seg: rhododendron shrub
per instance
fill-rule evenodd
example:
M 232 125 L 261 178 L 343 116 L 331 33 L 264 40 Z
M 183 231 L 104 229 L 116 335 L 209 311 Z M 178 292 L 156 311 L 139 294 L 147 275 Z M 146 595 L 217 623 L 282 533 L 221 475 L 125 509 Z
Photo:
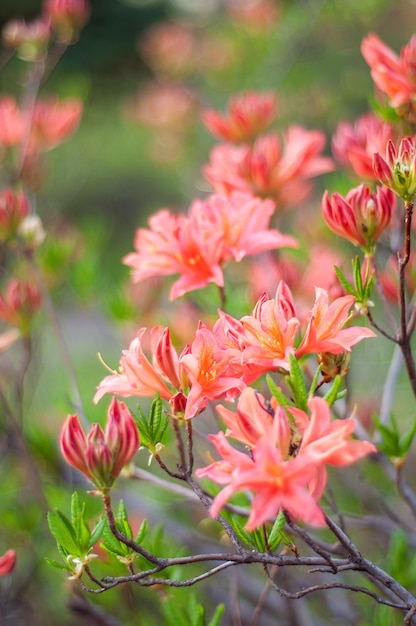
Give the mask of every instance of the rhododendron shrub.
M 0 457 L 19 452 L 18 460 L 3 463 L 12 491 L 21 474 L 27 483 L 26 499 L 38 501 L 44 515 L 32 516 L 48 525 L 61 561 L 49 560 L 68 580 L 69 605 L 95 623 L 118 623 L 111 614 L 122 607 L 128 623 L 137 620 L 135 591 L 153 586 L 159 610 L 171 623 L 198 626 L 206 624 L 204 608 L 186 591 L 186 610 L 176 607 L 175 588 L 196 586 L 238 566 L 252 590 L 260 589 L 250 625 L 267 619 L 265 605 L 275 624 L 288 608 L 280 601 L 339 589 L 345 606 L 352 594 L 385 608 L 407 624 L 416 623 L 412 518 L 416 518 L 416 493 L 406 478 L 415 433 L 416 364 L 412 350 L 416 320 L 413 210 L 416 193 L 415 37 L 397 55 L 373 33 L 364 38 L 361 49 L 377 87 L 389 100 L 355 120 L 340 120 L 332 138 L 295 120 L 279 119 L 284 91 L 246 89 L 232 95 L 218 111 L 201 92 L 195 75 L 208 67 L 213 74 L 228 61 L 206 52 L 207 36 L 188 23 L 162 23 L 149 30 L 137 48 L 160 81 L 123 107 L 126 118 L 183 139 L 184 127 L 204 101 L 201 122 L 217 142 L 199 158 L 200 174 L 188 209 L 163 206 L 138 225 L 120 261 L 127 273 L 130 313 L 116 357 L 104 345 L 98 358 L 108 373 L 98 376 L 86 411 L 55 306 L 54 285 L 60 285 L 58 259 L 69 273 L 88 249 L 69 235 L 55 242 L 53 226 L 37 214 L 47 171 L 47 154 L 72 137 L 81 122 L 83 105 L 75 95 L 62 99 L 42 87 L 67 47 L 76 43 L 92 12 L 87 0 L 46 0 L 35 22 L 13 21 L 3 29 L 4 47 L 28 68 L 25 89 L 0 95 L 0 239 L 4 266 L 0 286 L 0 353 L 13 364 L 0 370 L 0 404 L 4 418 L 0 431 Z M 59 426 L 59 441 L 43 459 L 26 415 L 29 411 L 28 372 L 38 377 L 40 360 L 34 359 L 41 322 L 55 333 L 71 384 L 67 412 L 46 417 Z M 12 537 L 8 532 L 0 556 L 0 613 L 4 582 L 20 594 L 35 567 L 26 548 L 31 529 Z M 279 16 L 271 2 L 226 2 L 226 12 L 255 36 L 265 36 Z M 225 610 L 227 623 L 243 623 L 233 612 L 239 590 L 229 591 L 226 576 L 217 587 L 218 605 L 209 624 L 217 626 Z M 356 623 L 367 623 L 368 607 L 363 601 L 355 610 Z M 330 597 L 327 623 L 341 620 L 335 601 Z M 398 416 L 393 415 L 393 395 L 400 390 L 404 397 Z M 162 490 L 170 503 L 149 504 L 155 490 Z M 84 599 L 106 593 L 105 610 Z M 109 591 L 129 584 L 131 590 L 114 601 Z M 39 473 L 39 467 L 57 467 L 53 480 Z M 55 371 L 48 371 L 48 395 L 55 391 Z M 355 534 L 357 524 L 369 526 L 371 535 Z M 374 385 L 379 360 L 387 371 Z M 382 548 L 368 540 L 380 533 Z M 338 164 L 347 171 L 330 178 Z M 386 559 L 385 537 L 392 546 Z M 183 83 L 193 76 L 192 90 Z M 319 623 L 306 612 L 308 623 Z

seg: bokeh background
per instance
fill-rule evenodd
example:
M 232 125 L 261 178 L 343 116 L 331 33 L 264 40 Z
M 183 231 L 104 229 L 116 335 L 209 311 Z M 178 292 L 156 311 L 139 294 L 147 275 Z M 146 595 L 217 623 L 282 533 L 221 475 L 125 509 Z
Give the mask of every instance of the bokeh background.
M 132 249 L 135 228 L 144 224 L 150 214 L 161 207 L 186 208 L 193 198 L 209 191 L 200 171 L 214 142 L 199 119 L 199 112 L 206 106 L 224 108 L 231 94 L 249 89 L 276 91 L 279 103 L 278 129 L 295 122 L 331 134 L 341 119 L 351 120 L 367 110 L 374 90 L 369 70 L 359 51 L 362 37 L 373 31 L 397 52 L 409 39 L 416 28 L 416 2 L 409 0 L 270 0 L 268 13 L 247 13 L 252 0 L 92 0 L 92 14 L 76 45 L 70 47 L 41 91 L 58 93 L 61 97 L 78 96 L 85 102 L 82 123 L 73 138 L 48 155 L 48 177 L 38 196 L 38 209 L 48 231 L 57 234 L 45 243 L 44 265 L 55 273 L 62 268 L 62 280 L 54 278 L 53 294 L 86 412 L 90 420 L 103 421 L 106 404 L 93 405 L 94 388 L 106 373 L 96 355 L 99 351 L 113 368 L 137 327 L 152 323 L 127 289 L 128 271 L 121 263 L 121 257 Z M 64 576 L 45 562 L 45 557 L 58 558 L 44 518 L 48 506 L 69 510 L 68 495 L 74 487 L 86 491 L 64 467 L 57 448 L 58 431 L 66 414 L 75 411 L 70 379 L 53 328 L 47 323 L 39 326 L 37 360 L 30 366 L 25 428 L 29 449 L 40 474 L 43 496 L 33 490 L 18 454 L 6 457 L 0 467 L 0 552 L 11 545 L 18 550 L 18 566 L 11 581 L 0 581 L 0 623 L 9 625 L 70 626 L 77 624 L 148 625 L 171 622 L 160 610 L 166 591 L 123 588 L 96 598 L 82 596 Z M 177 541 L 197 545 L 201 537 L 186 526 L 190 509 L 181 510 L 181 501 L 140 483 L 127 487 L 124 496 L 139 519 L 146 515 L 152 522 L 164 521 Z M 370 601 L 364 607 L 339 601 L 337 622 L 330 619 L 331 606 L 310 601 L 316 612 L 280 603 L 278 621 L 273 597 L 260 624 L 375 624 Z M 228 606 L 223 624 L 247 625 L 262 584 L 253 582 L 240 576 L 194 591 L 207 607 L 208 617 L 220 600 Z M 42 3 L 34 0 L 0 0 L 0 27 L 13 17 L 34 18 Z M 167 55 L 158 48 L 155 28 L 165 23 L 178 24 L 190 36 L 179 38 Z M 0 71 L 0 93 L 18 93 L 22 79 L 22 64 L 12 61 Z M 320 180 L 321 189 L 346 183 L 334 173 Z M 365 385 L 376 385 L 378 358 L 374 355 L 373 379 Z M 231 611 L 234 602 L 240 602 L 240 623 Z M 98 514 L 98 506 L 91 497 L 88 501 L 92 516 Z M 186 594 L 177 593 L 177 603 L 186 603 Z M 357 504 L 352 496 L 346 503 L 353 511 Z M 389 357 L 380 357 L 384 368 Z

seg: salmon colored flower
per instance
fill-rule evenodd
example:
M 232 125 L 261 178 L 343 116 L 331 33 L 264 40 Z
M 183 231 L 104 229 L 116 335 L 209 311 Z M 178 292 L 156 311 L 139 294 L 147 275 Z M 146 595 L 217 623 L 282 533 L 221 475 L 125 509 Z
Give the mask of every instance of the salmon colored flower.
M 296 426 L 301 436 L 301 442 L 296 454 L 300 457 L 305 454 L 312 460 L 314 468 L 314 478 L 309 484 L 310 493 L 317 499 L 321 498 L 326 482 L 326 465 L 341 466 L 349 465 L 369 454 L 378 451 L 372 443 L 365 441 L 352 440 L 351 436 L 355 429 L 355 423 L 353 418 L 331 420 L 330 409 L 324 398 L 314 397 L 309 400 L 308 405 L 310 416 L 299 408 L 291 407 L 287 409 L 295 418 Z
M 329 352 L 333 354 L 339 354 L 345 351 L 351 351 L 351 347 L 363 339 L 376 336 L 374 332 L 364 327 L 359 326 L 344 328 L 350 318 L 350 311 L 354 304 L 355 298 L 349 295 L 338 298 L 329 305 L 328 294 L 324 289 L 316 288 L 316 296 L 314 305 L 310 313 L 306 329 L 301 342 L 294 355 L 298 358 L 309 353 Z
M 376 86 L 389 97 L 391 106 L 396 108 L 413 101 L 416 90 L 415 53 L 416 47 L 416 36 L 413 36 L 409 42 L 401 51 L 400 57 L 384 43 L 380 39 L 377 35 L 370 33 L 362 42 L 361 51 L 366 61 L 371 69 L 371 75 Z
M 74 133 L 78 126 L 82 115 L 82 102 L 76 98 L 68 98 L 65 100 L 60 100 L 56 97 L 49 97 L 48 99 L 38 100 L 35 105 L 31 125 L 30 139 L 28 148 L 29 152 L 45 152 L 55 147 L 66 140 Z
M 33 319 L 34 315 L 41 306 L 41 295 L 39 290 L 35 283 L 27 281 L 25 282 L 12 278 L 9 281 L 6 287 L 0 295 L 0 319 L 1 319 L 18 328 L 23 335 L 27 334 Z
M 389 224 L 396 204 L 395 196 L 390 189 L 379 186 L 374 194 L 367 185 L 361 185 L 347 192 L 345 199 L 339 194 L 335 192 L 331 198 L 326 190 L 322 200 L 322 213 L 325 221 L 332 230 L 357 246 L 361 246 L 368 252 L 372 251 L 375 243 Z
M 123 350 L 118 372 L 104 378 L 98 386 L 94 399 L 96 403 L 107 393 L 125 397 L 135 396 L 142 397 L 153 397 L 156 392 L 164 399 L 170 400 L 174 392 L 169 385 L 170 383 L 174 388 L 179 378 L 179 373 L 175 371 L 175 364 L 178 358 L 170 344 L 170 337 L 163 333 L 159 339 L 163 344 L 164 348 L 169 350 L 169 354 L 165 353 L 162 358 L 166 361 L 164 366 L 160 353 L 162 349 L 157 341 L 153 348 L 156 355 L 153 364 L 147 359 L 142 347 L 143 337 L 147 329 L 141 328 L 127 350 Z M 163 369 L 167 362 L 169 367 Z M 173 381 L 168 377 L 172 375 Z
M 195 33 L 187 25 L 174 22 L 163 22 L 157 24 L 146 30 L 146 31 L 140 39 L 138 48 L 140 53 L 149 66 L 158 74 L 169 77 L 176 77 L 183 76 L 189 73 L 194 69 L 197 56 L 197 49 L 198 43 Z
M 288 449 L 290 438 L 290 427 L 286 415 L 281 407 L 277 406 L 274 399 L 269 405 L 262 395 L 250 387 L 246 387 L 239 396 L 236 413 L 221 405 L 215 407 L 227 427 L 225 434 L 226 436 L 240 441 L 251 448 L 255 446 L 261 437 L 265 436 L 269 436 L 274 421 L 279 421 L 279 438 L 280 446 L 284 449 Z
M 15 191 L 9 188 L 8 189 L 4 189 L 0 196 L 0 242 L 15 240 L 19 232 L 19 229 L 23 221 L 29 214 L 29 202 L 25 194 L 21 191 Z
M 307 484 L 313 473 L 313 464 L 306 454 L 300 458 L 295 458 L 285 461 L 282 457 L 276 437 L 261 437 L 251 452 L 252 458 L 245 454 L 234 449 L 227 440 L 224 434 L 220 432 L 216 435 L 210 435 L 210 439 L 223 459 L 196 471 L 197 477 L 207 477 L 216 482 L 225 486 L 214 499 L 210 509 L 210 515 L 215 518 L 233 494 L 242 491 L 249 491 L 254 494 L 250 506 L 250 514 L 245 528 L 250 531 L 275 518 L 282 508 L 295 518 L 316 526 L 322 526 L 324 522 L 324 515 L 316 501 L 308 491 Z
M 8 549 L 0 558 L 0 576 L 6 576 L 10 574 L 14 570 L 16 563 L 16 551 L 13 549 Z
M 80 471 L 100 490 L 107 491 L 119 475 L 124 466 L 130 462 L 136 453 L 140 444 L 139 433 L 135 422 L 127 406 L 114 398 L 110 404 L 106 426 L 104 432 L 99 424 L 94 423 L 86 437 L 76 414 L 69 415 L 64 423 L 61 434 L 60 442 L 62 454 L 68 463 Z
M 211 282 L 221 287 L 225 284 L 221 265 L 232 257 L 238 262 L 246 256 L 267 249 L 274 249 L 283 246 L 295 246 L 297 242 L 291 237 L 282 235 L 279 231 L 267 228 L 274 206 L 270 201 L 263 201 L 248 194 L 234 193 L 228 197 L 215 195 L 209 196 L 207 200 L 195 200 L 190 207 L 189 216 L 173 215 L 167 210 L 160 211 L 149 220 L 149 229 L 137 229 L 134 245 L 136 251 L 124 257 L 123 262 L 133 269 L 132 278 L 135 283 L 153 276 L 181 274 L 171 287 L 170 297 L 173 300 L 192 290 L 203 288 Z
M 395 146 L 392 141 L 389 141 L 386 148 L 386 155 L 384 159 L 378 152 L 374 154 L 373 166 L 376 177 L 380 180 L 380 182 L 391 189 L 400 197 L 405 201 L 413 201 L 416 195 L 416 140 L 411 137 L 406 137 L 400 141 L 398 150 Z
M 44 0 L 43 11 L 50 19 L 57 36 L 58 41 L 67 44 L 75 43 L 78 38 L 78 34 L 88 21 L 91 13 L 91 8 L 88 0 Z
M 367 113 L 357 119 L 355 123 L 341 122 L 338 126 L 332 140 L 332 150 L 335 157 L 339 163 L 351 170 L 361 179 L 372 180 L 376 179 L 373 168 L 373 155 L 377 152 L 384 154 L 389 140 L 393 140 L 395 136 L 394 130 L 391 124 L 381 120 L 372 113 Z
M 190 348 L 189 352 L 180 357 L 180 362 L 188 377 L 190 389 L 188 394 L 184 418 L 189 419 L 195 416 L 207 407 L 208 402 L 221 398 L 231 400 L 247 386 L 239 376 L 235 376 L 226 354 L 217 340 L 216 335 L 201 323 Z
M 14 146 L 20 142 L 24 132 L 25 126 L 24 120 L 14 97 L 8 95 L 0 96 L 0 145 L 7 147 Z
M 307 196 L 310 190 L 309 179 L 333 169 L 332 159 L 321 156 L 325 141 L 324 135 L 318 131 L 308 131 L 298 126 L 291 126 L 285 135 L 283 145 L 277 135 L 271 134 L 258 138 L 252 147 L 246 146 L 218 145 L 211 151 L 210 162 L 203 170 L 204 175 L 213 187 L 216 193 L 228 194 L 235 190 L 240 190 L 259 196 L 273 198 L 279 202 L 292 206 L 297 204 Z
M 204 110 L 201 116 L 205 125 L 213 135 L 228 142 L 235 143 L 249 143 L 265 131 L 277 115 L 277 103 L 275 95 L 272 93 L 247 92 L 240 95 L 235 96 L 230 99 L 227 113 L 224 115 L 212 109 Z
M 290 290 L 282 280 L 277 287 L 275 298 L 269 300 L 265 293 L 259 298 L 253 311 L 252 315 L 241 318 L 241 324 L 244 330 L 242 341 L 244 347 L 241 362 L 249 364 L 258 371 L 258 376 L 262 372 L 272 371 L 280 368 L 289 371 L 289 355 L 294 353 L 294 342 L 299 323 L 296 314 Z

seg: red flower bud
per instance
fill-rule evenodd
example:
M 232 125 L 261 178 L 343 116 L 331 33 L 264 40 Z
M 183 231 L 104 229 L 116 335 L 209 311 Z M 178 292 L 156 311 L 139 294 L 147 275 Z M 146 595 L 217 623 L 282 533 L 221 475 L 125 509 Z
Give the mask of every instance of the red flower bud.
M 0 576 L 5 576 L 11 573 L 15 567 L 16 561 L 16 553 L 14 549 L 10 549 L 0 557 Z

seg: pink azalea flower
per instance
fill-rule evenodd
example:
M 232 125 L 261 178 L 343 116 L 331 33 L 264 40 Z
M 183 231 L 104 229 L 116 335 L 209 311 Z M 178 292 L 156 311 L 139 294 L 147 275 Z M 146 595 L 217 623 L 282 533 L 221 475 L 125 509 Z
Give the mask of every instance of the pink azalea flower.
M 8 95 L 0 96 L 0 145 L 8 147 L 18 144 L 21 140 L 24 132 L 25 126 L 24 120 L 14 97 Z
M 326 139 L 320 131 L 308 131 L 297 125 L 288 129 L 284 139 L 283 148 L 278 136 L 274 134 L 260 137 L 252 147 L 244 146 L 219 145 L 212 150 L 210 163 L 204 168 L 204 174 L 216 192 L 227 194 L 236 189 L 264 197 L 269 196 L 292 205 L 298 203 L 309 191 L 308 179 L 333 169 L 332 159 L 320 155 Z
M 258 374 L 280 368 L 289 371 L 289 355 L 294 352 L 294 345 L 295 337 L 299 324 L 296 314 L 290 290 L 282 280 L 277 287 L 275 298 L 269 300 L 264 293 L 258 300 L 251 316 L 245 316 L 240 320 L 244 331 L 243 339 L 244 343 L 244 349 L 242 357 L 242 361 L 258 369 Z
M 272 201 L 263 201 L 248 194 L 232 193 L 229 197 L 213 195 L 204 200 L 195 200 L 190 207 L 189 216 L 179 215 L 172 215 L 166 210 L 162 210 L 149 220 L 150 229 L 137 229 L 135 243 L 136 252 L 128 254 L 122 261 L 133 269 L 133 281 L 137 282 L 153 276 L 181 274 L 171 287 L 170 298 L 174 299 L 192 290 L 203 288 L 210 282 L 222 287 L 224 283 L 222 264 L 231 258 L 239 261 L 247 255 L 284 246 L 296 246 L 296 240 L 267 227 L 274 208 Z
M 231 400 L 247 386 L 240 377 L 236 377 L 229 365 L 227 354 L 222 348 L 213 332 L 201 323 L 188 352 L 180 357 L 180 362 L 187 374 L 189 381 L 190 389 L 187 400 L 184 418 L 189 420 L 203 410 L 210 401 L 222 398 Z
M 275 437 L 262 437 L 251 451 L 252 458 L 234 449 L 227 441 L 224 434 L 220 432 L 216 435 L 211 435 L 210 439 L 223 459 L 197 471 L 197 477 L 207 477 L 225 486 L 214 499 L 209 514 L 215 518 L 220 510 L 234 493 L 247 490 L 254 494 L 250 507 L 250 514 L 245 528 L 250 531 L 266 522 L 275 518 L 282 508 L 295 518 L 310 524 L 320 526 L 324 524 L 324 515 L 316 501 L 308 491 L 307 484 L 312 475 L 313 465 L 307 455 L 287 461 L 283 459 Z
M 111 487 L 114 481 L 119 475 L 124 466 L 129 463 L 136 453 L 140 444 L 139 433 L 135 421 L 126 405 L 118 401 L 114 398 L 110 404 L 105 431 L 97 424 L 93 424 L 87 437 L 79 423 L 78 415 L 69 415 L 62 428 L 60 443 L 62 454 L 67 462 L 80 471 L 100 489 L 107 489 Z
M 353 418 L 331 420 L 329 406 L 323 398 L 315 397 L 309 400 L 308 405 L 310 416 L 299 408 L 288 407 L 289 411 L 296 420 L 296 426 L 302 438 L 298 452 L 298 456 L 306 454 L 309 459 L 313 459 L 314 473 L 313 479 L 309 484 L 310 493 L 317 499 L 321 498 L 326 482 L 326 470 L 325 465 L 342 466 L 351 464 L 365 456 L 376 451 L 376 447 L 371 442 L 354 440 L 350 438 L 355 429 L 355 423 Z
M 376 86 L 390 98 L 390 103 L 392 107 L 397 108 L 411 101 L 414 97 L 416 89 L 416 83 L 414 63 L 416 43 L 416 36 L 413 36 L 409 43 L 401 51 L 400 57 L 392 50 L 381 41 L 377 35 L 370 33 L 362 42 L 361 51 L 366 61 L 371 69 L 371 75 Z
M 388 141 L 394 139 L 394 129 L 390 124 L 381 120 L 372 113 L 368 113 L 358 118 L 354 124 L 347 122 L 341 122 L 338 126 L 332 140 L 332 150 L 335 157 L 341 164 L 354 171 L 359 178 L 370 180 L 374 180 L 375 176 L 373 168 L 373 155 L 377 152 L 384 154 Z
M 216 409 L 227 427 L 225 435 L 242 442 L 251 448 L 255 446 L 261 437 L 269 436 L 273 428 L 273 422 L 278 420 L 280 432 L 278 436 L 281 448 L 286 451 L 289 449 L 290 435 L 290 427 L 286 415 L 281 407 L 276 405 L 274 401 L 268 406 L 264 397 L 259 393 L 249 386 L 242 391 L 238 401 L 236 413 L 221 405 L 217 406 Z
M 203 112 L 201 117 L 205 125 L 213 135 L 228 142 L 235 143 L 239 143 L 250 142 L 263 132 L 269 126 L 276 116 L 277 112 L 277 104 L 275 95 L 271 93 L 246 92 L 246 93 L 230 98 L 227 114 L 223 115 L 215 110 L 210 109 Z
M 373 165 L 375 174 L 381 183 L 393 190 L 400 197 L 406 201 L 413 201 L 416 194 L 416 139 L 411 137 L 405 137 L 401 141 L 397 150 L 393 142 L 389 141 L 386 148 L 386 155 L 384 159 L 379 153 L 374 153 Z
M 77 39 L 79 32 L 88 21 L 91 13 L 91 7 L 88 0 L 44 0 L 44 4 L 43 9 L 45 13 L 50 19 L 60 42 L 67 43 L 74 43 Z
M 331 305 L 328 301 L 328 294 L 324 289 L 316 288 L 316 297 L 314 305 L 310 313 L 309 319 L 305 333 L 301 342 L 295 353 L 297 358 L 309 353 L 329 352 L 333 354 L 339 354 L 346 350 L 351 352 L 351 347 L 363 339 L 376 336 L 374 332 L 364 327 L 357 327 L 343 328 L 350 318 L 350 311 L 355 301 L 354 296 L 347 295 L 336 299 Z
M 74 133 L 78 126 L 82 115 L 82 103 L 79 99 L 73 98 L 69 98 L 65 100 L 60 100 L 54 96 L 47 99 L 36 102 L 31 123 L 31 127 L 29 147 L 29 152 L 42 152 L 50 150 L 69 138 Z
M 375 243 L 388 225 L 396 204 L 394 193 L 390 189 L 379 186 L 374 194 L 367 185 L 361 185 L 348 192 L 345 199 L 338 193 L 334 193 L 331 198 L 326 190 L 322 200 L 322 212 L 327 225 L 336 233 L 358 246 L 363 246 L 369 253 L 373 248 Z
M 4 554 L 0 556 L 0 576 L 6 576 L 12 573 L 15 567 L 17 558 L 15 549 L 8 549 Z
M 174 387 L 178 379 L 178 373 L 174 369 L 177 359 L 170 344 L 170 339 L 164 334 L 159 338 L 165 347 L 170 350 L 170 354 L 164 354 L 165 363 L 170 365 L 164 370 L 164 365 L 159 352 L 159 345 L 153 346 L 157 356 L 152 365 L 144 354 L 142 345 L 143 337 L 147 329 L 141 328 L 127 350 L 123 350 L 122 356 L 120 360 L 120 371 L 104 378 L 98 386 L 94 399 L 95 404 L 107 393 L 125 397 L 135 396 L 140 397 L 153 397 L 157 391 L 163 399 L 170 400 L 174 392 L 169 384 Z M 173 376 L 173 382 L 168 376 Z

